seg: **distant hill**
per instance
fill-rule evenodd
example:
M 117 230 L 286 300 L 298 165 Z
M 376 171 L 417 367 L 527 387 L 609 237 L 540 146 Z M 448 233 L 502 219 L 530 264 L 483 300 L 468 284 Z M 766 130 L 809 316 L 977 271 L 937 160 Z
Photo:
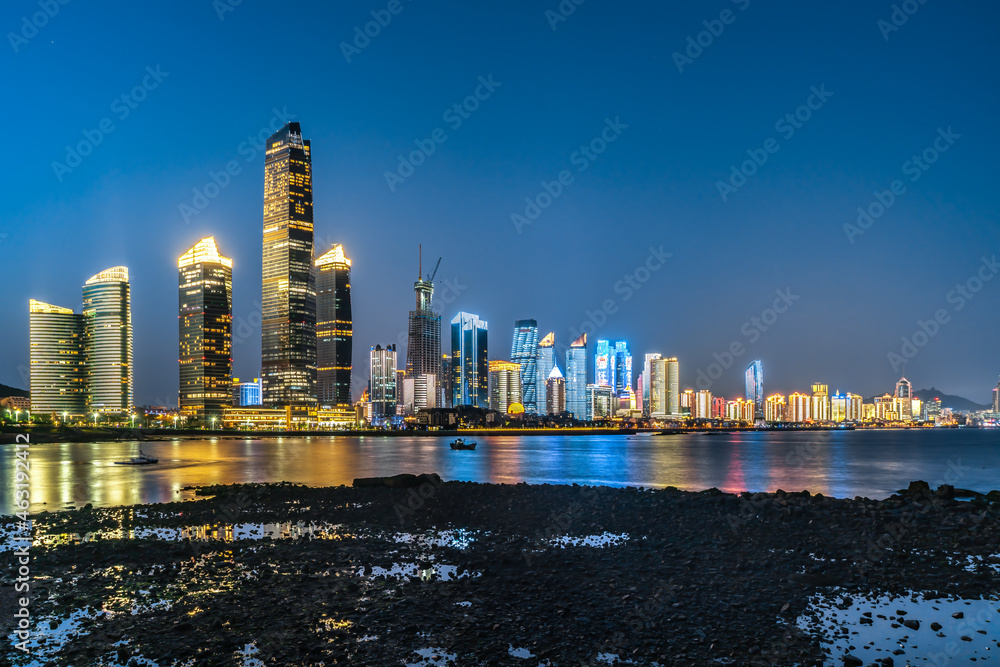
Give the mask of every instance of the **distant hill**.
M 914 395 L 922 401 L 926 401 L 935 398 L 940 398 L 944 408 L 950 408 L 954 411 L 978 411 L 991 409 L 992 405 L 979 404 L 965 398 L 946 394 L 933 387 L 929 389 L 923 389 L 915 391 Z
M 28 391 L 11 387 L 0 383 L 0 398 L 14 396 L 29 397 L 30 395 Z

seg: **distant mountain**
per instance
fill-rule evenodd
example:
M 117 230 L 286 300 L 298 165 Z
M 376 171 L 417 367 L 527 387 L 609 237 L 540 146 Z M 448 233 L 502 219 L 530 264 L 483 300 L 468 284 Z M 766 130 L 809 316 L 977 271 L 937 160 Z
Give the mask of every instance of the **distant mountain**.
M 3 398 L 13 396 L 29 397 L 29 392 L 25 390 L 19 389 L 2 384 L 0 384 L 0 398 Z
M 936 398 L 940 398 L 943 408 L 950 408 L 954 411 L 961 412 L 971 412 L 991 409 L 991 405 L 979 404 L 965 398 L 946 394 L 933 387 L 929 389 L 923 389 L 915 391 L 914 395 L 922 401 L 926 401 Z

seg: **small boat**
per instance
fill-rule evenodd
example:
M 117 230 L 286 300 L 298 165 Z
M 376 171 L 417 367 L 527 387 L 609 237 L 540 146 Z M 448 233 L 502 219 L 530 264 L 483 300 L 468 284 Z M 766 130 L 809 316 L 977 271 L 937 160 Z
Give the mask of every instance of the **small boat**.
M 459 438 L 449 444 L 452 450 L 475 450 L 477 442 L 466 443 L 462 438 Z
M 139 452 L 139 456 L 130 459 L 126 461 L 119 461 L 113 462 L 117 465 L 146 465 L 158 463 L 158 459 L 147 455 L 140 448 Z

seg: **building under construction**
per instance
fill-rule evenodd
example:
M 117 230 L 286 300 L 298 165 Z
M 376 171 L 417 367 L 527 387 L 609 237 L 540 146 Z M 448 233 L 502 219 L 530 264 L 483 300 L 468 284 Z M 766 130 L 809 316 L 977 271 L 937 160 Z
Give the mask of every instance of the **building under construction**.
M 440 387 L 441 369 L 441 315 L 432 310 L 433 290 L 433 279 L 441 262 L 440 258 L 432 273 L 423 280 L 422 259 L 418 265 L 418 279 L 414 285 L 416 300 L 416 309 L 409 312 L 406 370 L 406 378 L 415 378 L 422 375 L 429 375 L 434 377 L 433 387 Z M 415 409 L 438 407 L 445 407 L 439 399 L 439 390 L 428 396 L 426 405 L 414 405 Z

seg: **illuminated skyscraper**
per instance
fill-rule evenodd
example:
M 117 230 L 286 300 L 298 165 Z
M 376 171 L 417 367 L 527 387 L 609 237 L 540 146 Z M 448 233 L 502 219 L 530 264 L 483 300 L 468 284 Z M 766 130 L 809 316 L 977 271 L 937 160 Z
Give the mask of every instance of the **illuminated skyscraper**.
M 499 360 L 489 361 L 489 409 L 507 414 L 511 405 L 520 403 L 522 393 L 522 389 L 520 384 L 522 375 L 521 364 Z
M 345 256 L 343 246 L 338 244 L 315 261 L 316 276 L 317 330 L 317 398 L 319 406 L 326 408 L 351 406 L 351 388 L 353 337 L 353 326 L 351 296 L 351 260 Z
M 762 362 L 759 360 L 755 360 L 748 365 L 745 375 L 745 380 L 746 400 L 754 402 L 754 419 L 764 419 L 764 391 L 762 367 Z
M 846 421 L 862 421 L 864 416 L 863 396 L 857 394 L 849 393 L 846 395 L 847 401 Z
M 586 386 L 585 391 L 586 409 L 586 421 L 595 421 L 609 419 L 614 416 L 613 412 L 614 392 L 612 387 L 591 384 Z
M 441 381 L 449 378 L 442 368 L 441 329 L 441 315 L 432 310 L 434 287 L 431 274 L 425 280 L 422 275 L 422 258 L 418 265 L 418 279 L 414 284 L 415 300 L 415 310 L 409 312 L 406 367 L 407 376 L 415 378 L 422 375 L 433 376 L 434 398 L 424 392 L 425 399 L 418 401 L 420 392 L 415 393 L 414 409 L 417 410 L 442 404 L 436 399 L 450 383 Z
M 396 406 L 398 400 L 397 383 L 397 362 L 395 344 L 382 348 L 379 344 L 370 349 L 370 369 L 371 373 L 369 391 L 370 401 L 372 405 L 373 422 L 384 421 L 395 416 Z
M 487 408 L 489 403 L 488 382 L 488 359 L 487 322 L 470 313 L 459 312 L 452 321 L 452 407 L 467 406 Z
M 261 382 L 259 378 L 254 378 L 253 382 L 240 382 L 240 378 L 233 378 L 232 393 L 232 405 L 238 407 L 261 406 Z
M 87 394 L 84 352 L 84 317 L 70 309 L 56 306 L 30 299 L 29 304 L 31 409 L 37 414 L 54 414 L 62 421 L 64 412 L 69 416 L 83 416 L 87 408 Z
M 538 370 L 537 366 L 538 356 L 538 329 L 536 320 L 516 320 L 512 343 L 511 354 L 511 361 L 520 364 L 521 382 L 521 402 L 527 414 L 538 414 Z
M 642 395 L 643 415 L 648 417 L 651 413 L 650 397 L 651 385 L 651 366 L 653 361 L 662 358 L 662 355 L 657 353 L 646 353 L 642 374 Z
M 585 332 L 569 346 L 566 352 L 566 409 L 578 420 L 587 420 L 587 336 Z
M 786 416 L 786 401 L 785 396 L 778 394 L 767 397 L 765 404 L 765 414 L 764 419 L 768 422 L 783 422 L 787 421 Z
M 837 422 L 844 422 L 847 418 L 847 410 L 848 402 L 846 396 L 838 392 L 830 397 L 830 421 Z
M 291 122 L 269 138 L 266 144 L 263 221 L 262 321 L 262 364 L 263 400 L 266 405 L 316 405 L 316 293 L 313 260 L 313 204 L 310 142 L 302 139 L 299 122 Z
M 829 398 L 828 385 L 817 383 L 813 383 L 811 387 L 812 391 L 811 407 L 810 408 L 811 420 L 819 422 L 830 420 L 830 402 Z
M 83 287 L 83 311 L 85 331 L 85 362 L 89 413 L 131 414 L 133 406 L 133 338 L 131 317 L 129 276 L 127 267 L 117 266 L 108 269 L 88 279 Z
M 912 384 L 904 377 L 897 382 L 894 397 L 896 400 L 896 407 L 895 411 L 898 413 L 900 421 L 910 421 L 912 418 Z
M 616 341 L 615 343 L 612 361 L 613 380 L 612 383 L 616 396 L 619 397 L 626 395 L 633 389 L 632 379 L 632 356 L 629 351 L 626 341 Z
M 553 366 L 545 383 L 546 402 L 549 412 L 546 414 L 553 415 L 559 415 L 566 411 L 566 385 L 565 380 L 561 372 L 557 366 Z
M 232 259 L 220 255 L 214 237 L 203 239 L 178 258 L 179 300 L 179 407 L 182 414 L 204 419 L 214 416 L 221 418 L 224 409 L 232 404 Z
M 609 341 L 605 340 L 598 340 L 596 345 L 595 354 L 595 384 L 599 386 L 613 387 L 614 368 L 612 356 L 612 349 Z
M 994 413 L 1000 413 L 1000 382 L 999 380 L 997 386 L 993 390 L 993 407 L 992 409 Z
M 536 390 L 537 408 L 539 414 L 551 414 L 547 407 L 547 395 L 544 389 L 548 377 L 556 363 L 554 341 L 554 332 L 549 332 L 538 344 L 538 350 Z
M 651 376 L 650 405 L 651 416 L 663 418 L 679 418 L 681 413 L 679 382 L 679 364 L 677 358 L 660 358 L 651 361 Z
M 805 394 L 796 392 L 789 396 L 786 411 L 787 421 L 799 423 L 812 420 L 812 396 Z
M 710 390 L 698 390 L 694 396 L 694 402 L 692 406 L 692 417 L 696 419 L 712 419 L 712 405 L 713 399 Z

